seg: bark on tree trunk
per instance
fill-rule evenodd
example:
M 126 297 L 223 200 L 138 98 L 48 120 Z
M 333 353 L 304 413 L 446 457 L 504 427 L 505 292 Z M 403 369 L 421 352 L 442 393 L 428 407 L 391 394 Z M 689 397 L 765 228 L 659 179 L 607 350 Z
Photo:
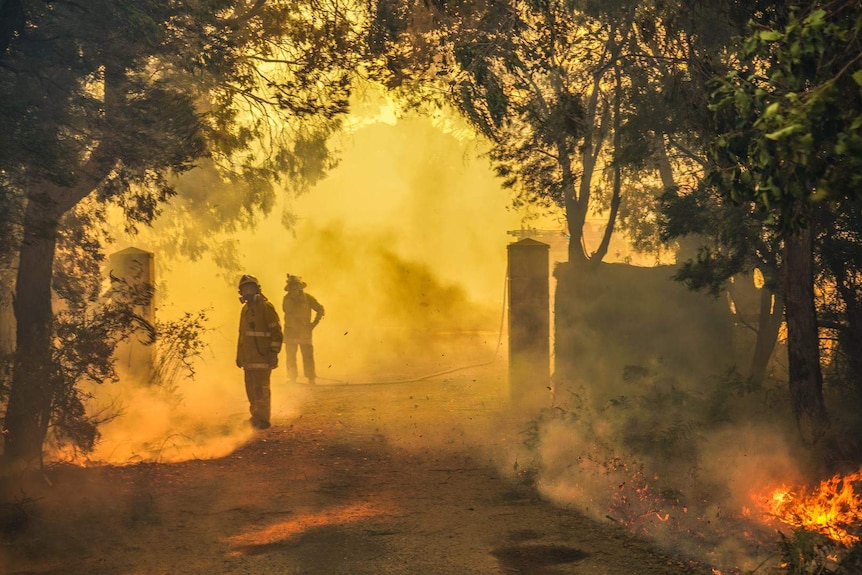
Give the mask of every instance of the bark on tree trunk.
M 52 349 L 53 316 L 51 290 L 54 256 L 59 216 L 44 202 L 30 200 L 25 214 L 23 243 L 21 247 L 14 304 L 17 327 L 15 361 L 11 388 L 4 424 L 4 456 L 10 461 L 32 462 L 41 458 L 42 444 L 47 431 L 57 374 L 54 364 Z
M 587 101 L 585 112 L 585 125 L 589 126 L 585 132 L 580 152 L 582 167 L 577 193 L 573 197 L 573 209 L 567 209 L 567 219 L 570 232 L 569 253 L 569 260 L 573 265 L 582 266 L 590 261 L 584 241 L 584 229 L 591 200 L 591 188 L 592 180 L 597 161 L 604 143 L 606 114 L 600 113 L 599 106 L 599 98 L 602 73 L 597 72 L 593 78 L 593 89 Z M 568 154 L 565 161 L 569 163 Z
M 582 205 L 575 193 L 575 178 L 572 168 L 566 141 L 562 139 L 557 142 L 557 149 L 562 175 L 562 186 L 566 190 L 565 203 L 565 211 L 569 234 L 568 253 L 568 262 L 581 263 L 586 261 L 586 256 L 582 247 L 583 230 L 586 212 L 582 209 Z
M 862 393 L 862 307 L 857 299 L 849 297 L 844 300 L 847 307 L 847 316 L 848 324 L 846 340 L 846 353 L 849 358 L 850 367 L 856 387 L 857 391 Z
M 785 311 L 788 334 L 788 361 L 791 402 L 802 439 L 810 444 L 816 443 L 822 437 L 828 426 L 828 420 L 823 395 L 819 351 L 819 337 L 814 300 L 812 241 L 809 227 L 787 237 L 784 244 L 784 279 Z
M 779 330 L 783 318 L 784 302 L 782 296 L 764 287 L 760 291 L 760 305 L 758 327 L 755 348 L 749 370 L 749 382 L 755 385 L 759 385 L 764 381 L 770 360 L 776 344 Z
M 822 254 L 827 265 L 834 277 L 838 294 L 845 305 L 845 313 L 847 324 L 846 329 L 842 330 L 841 343 L 845 348 L 845 354 L 848 359 L 852 379 L 855 383 L 857 390 L 862 393 L 862 302 L 857 294 L 856 282 L 853 271 L 848 269 L 847 263 L 839 254 L 843 253 L 830 234 L 826 234 L 823 240 Z M 824 224 L 830 229 L 835 225 L 834 218 Z
M 602 238 L 599 245 L 590 257 L 591 264 L 596 268 L 601 263 L 608 251 L 611 238 L 615 229 L 615 225 L 621 201 L 621 168 L 619 162 L 615 162 L 609 215 L 607 224 Z M 613 138 L 614 154 L 618 153 L 621 148 L 621 89 L 621 75 L 619 66 L 615 66 L 615 78 L 616 82 L 613 109 L 613 126 L 614 134 Z

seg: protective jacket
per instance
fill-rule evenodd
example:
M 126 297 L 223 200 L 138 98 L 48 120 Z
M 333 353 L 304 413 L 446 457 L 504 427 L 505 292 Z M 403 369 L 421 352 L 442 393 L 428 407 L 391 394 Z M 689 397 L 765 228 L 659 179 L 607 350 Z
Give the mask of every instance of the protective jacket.
M 237 351 L 237 362 L 244 370 L 272 369 L 274 359 L 278 356 L 283 340 L 283 335 L 278 315 L 273 305 L 263 295 L 259 294 L 244 304 L 241 313 Z
M 298 291 L 288 291 L 283 300 L 284 323 L 285 329 L 284 333 L 285 341 L 302 344 L 311 343 L 313 326 L 311 317 L 312 311 L 316 312 L 315 322 L 324 316 L 324 307 L 311 295 L 300 290 Z

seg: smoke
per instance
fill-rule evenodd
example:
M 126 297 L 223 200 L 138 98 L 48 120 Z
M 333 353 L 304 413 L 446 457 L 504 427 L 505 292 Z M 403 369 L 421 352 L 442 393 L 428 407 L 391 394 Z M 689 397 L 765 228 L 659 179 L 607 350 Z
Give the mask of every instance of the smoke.
M 89 461 L 122 464 L 145 460 L 168 461 L 223 456 L 251 438 L 242 372 L 234 365 L 239 307 L 236 282 L 242 272 L 257 276 L 264 294 L 280 312 L 286 274 L 300 275 L 327 311 L 314 336 L 319 386 L 407 380 L 493 358 L 496 351 L 505 278 L 507 231 L 520 227 L 520 216 L 507 208 L 509 200 L 470 139 L 425 118 L 394 119 L 385 108 L 369 108 L 337 142 L 341 149 L 339 166 L 307 193 L 295 198 L 283 193 L 267 216 L 244 216 L 237 226 L 224 224 L 221 207 L 210 205 L 200 191 L 208 186 L 219 187 L 210 169 L 186 175 L 180 189 L 190 189 L 194 200 L 168 205 L 152 229 L 130 238 L 117 230 L 116 251 L 131 245 L 156 254 L 156 319 L 172 319 L 204 309 L 209 321 L 204 353 L 194 361 L 195 377 L 180 380 L 167 389 L 125 381 L 92 387 L 91 412 L 117 416 L 100 428 L 102 438 Z M 298 386 L 287 386 L 283 351 L 278 368 L 273 371 L 273 423 L 282 425 L 298 415 L 311 391 Z M 178 246 L 163 248 L 164 239 L 177 240 L 177 222 L 185 220 L 190 229 L 189 259 Z M 208 215 L 195 219 L 192 204 L 205 207 Z M 225 261 L 236 267 L 225 270 Z
M 753 569 L 773 551 L 776 538 L 757 503 L 767 486 L 783 480 L 792 483 L 801 477 L 800 447 L 794 440 L 780 382 L 753 385 L 731 367 L 745 358 L 732 357 L 736 329 L 725 302 L 689 292 L 669 279 L 669 270 L 607 266 L 591 275 L 567 276 L 566 270 L 558 270 L 557 278 L 565 291 L 557 291 L 557 322 L 567 327 L 557 348 L 554 405 L 534 417 L 516 460 L 533 471 L 536 488 L 551 501 L 586 512 L 597 521 L 617 523 L 677 554 L 699 558 L 724 570 Z
M 654 540 L 664 548 L 682 556 L 695 557 L 725 569 L 752 569 L 773 551 L 774 531 L 766 527 L 755 506 L 765 487 L 780 481 L 792 482 L 800 477 L 789 443 L 772 427 L 754 424 L 744 427 L 730 426 L 710 432 L 692 442 L 691 454 L 682 452 L 674 456 L 632 450 L 617 426 L 625 424 L 617 419 L 596 417 L 575 423 L 564 418 L 554 418 L 544 422 L 539 429 L 536 485 L 541 495 L 562 506 L 578 509 L 600 522 L 621 524 L 634 533 Z
M 169 390 L 125 382 L 94 387 L 91 409 L 113 411 L 119 416 L 101 427 L 102 439 L 90 460 L 120 464 L 144 460 L 173 461 L 224 456 L 252 438 L 241 372 L 234 364 L 239 305 L 235 283 L 241 273 L 253 274 L 279 311 L 287 273 L 301 276 L 327 313 L 314 333 L 319 385 L 349 385 L 407 380 L 491 359 L 496 352 L 505 279 L 507 231 L 521 227 L 520 215 L 507 209 L 508 198 L 471 141 L 426 119 L 387 117 L 386 110 L 374 110 L 341 137 L 340 164 L 307 194 L 274 202 L 270 215 L 248 219 L 249 229 L 225 227 L 221 217 L 193 222 L 196 259 L 164 258 L 158 243 L 166 234 L 158 222 L 152 231 L 119 242 L 118 250 L 130 245 L 155 252 L 157 260 L 157 315 L 167 319 L 206 309 L 209 320 L 205 353 L 195 361 L 196 375 Z M 712 333 L 692 324 L 682 307 L 685 289 L 665 279 L 610 281 L 605 278 L 596 291 L 578 293 L 579 313 L 590 314 L 572 347 L 584 361 L 576 379 L 555 385 L 552 404 L 540 414 L 507 412 L 507 424 L 464 421 L 461 430 L 497 461 L 502 473 L 532 480 L 545 498 L 658 540 L 669 549 L 705 558 L 715 564 L 753 567 L 761 553 L 747 511 L 757 488 L 779 479 L 793 481 L 800 475 L 786 431 L 740 406 L 767 402 L 775 388 L 749 392 L 733 388 L 732 378 L 715 378 L 716 368 L 738 359 L 722 356 L 712 336 L 726 333 L 724 326 Z M 411 448 L 445 443 L 446 438 L 410 435 L 419 418 L 442 417 L 421 410 L 421 397 L 406 406 L 382 392 L 378 417 L 381 429 L 400 446 Z M 300 415 L 313 390 L 287 385 L 283 352 L 280 367 L 273 372 L 273 423 L 282 426 Z M 631 289 L 647 283 L 655 288 L 651 299 L 611 289 L 611 285 Z M 209 172 L 189 182 L 198 194 L 214 180 Z M 597 306 L 598 296 L 614 298 L 618 304 Z M 691 308 L 724 305 L 697 300 Z M 167 213 L 164 221 L 175 227 L 177 220 Z

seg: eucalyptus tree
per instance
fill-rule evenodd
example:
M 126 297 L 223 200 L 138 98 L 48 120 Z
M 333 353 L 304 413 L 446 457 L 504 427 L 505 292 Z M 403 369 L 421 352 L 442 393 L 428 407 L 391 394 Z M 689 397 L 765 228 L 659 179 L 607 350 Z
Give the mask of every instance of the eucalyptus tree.
M 656 248 L 655 198 L 662 189 L 676 187 L 683 168 L 690 182 L 702 175 L 706 162 L 704 147 L 709 127 L 707 82 L 711 80 L 717 58 L 749 14 L 735 2 L 699 3 L 638 1 L 529 0 L 430 2 L 413 4 L 384 0 L 378 2 L 372 48 L 385 58 L 390 70 L 390 86 L 422 85 L 418 92 L 423 99 L 432 94 L 453 104 L 491 144 L 490 158 L 506 186 L 516 190 L 515 203 L 556 206 L 564 210 L 571 239 L 569 261 L 600 263 L 620 217 L 628 230 L 652 235 L 652 243 L 641 241 L 640 246 Z M 583 231 L 586 218 L 606 213 L 605 235 L 597 246 L 584 246 Z M 658 184 L 644 184 L 654 178 Z
M 711 165 L 708 150 L 716 128 L 709 106 L 715 80 L 734 66 L 737 42 L 752 14 L 775 10 L 774 2 L 755 0 L 750 2 L 670 3 L 642 2 L 634 17 L 627 74 L 630 80 L 626 100 L 631 111 L 623 128 L 622 147 L 614 154 L 629 172 L 628 187 L 641 187 L 641 192 L 628 191 L 619 222 L 637 248 L 652 250 L 677 244 L 677 261 L 681 264 L 675 278 L 696 290 L 704 290 L 716 295 L 729 289 L 734 276 L 760 271 L 765 280 L 761 288 L 758 321 L 748 324 L 757 336 L 747 375 L 754 386 L 764 379 L 783 317 L 783 302 L 779 277 L 780 271 L 779 242 L 761 218 L 751 218 L 744 208 L 721 200 L 703 181 Z M 608 5 L 595 3 L 597 18 Z
M 591 177 L 607 142 L 613 120 L 609 90 L 620 77 L 613 69 L 625 42 L 617 28 L 586 17 L 572 0 L 529 0 L 434 2 L 408 7 L 393 0 L 378 2 L 376 44 L 371 45 L 390 63 L 390 84 L 417 86 L 416 77 L 427 80 L 418 91 L 425 96 L 437 85 L 436 97 L 454 106 L 490 144 L 489 157 L 504 186 L 515 190 L 515 203 L 563 208 L 570 233 L 569 260 L 582 263 L 589 258 L 582 241 L 584 224 L 592 204 Z
M 36 460 L 54 413 L 62 376 L 54 348 L 57 341 L 52 303 L 52 282 L 59 229 L 64 218 L 88 196 L 98 202 L 112 202 L 123 208 L 129 227 L 152 221 L 162 203 L 175 194 L 170 177 L 191 170 L 201 160 L 244 183 L 245 196 L 237 210 L 267 209 L 272 203 L 272 182 L 287 176 L 308 175 L 324 167 L 316 157 L 299 153 L 304 146 L 318 145 L 327 132 L 326 121 L 335 121 L 346 109 L 350 89 L 348 74 L 355 66 L 352 56 L 361 19 L 338 0 L 258 0 L 150 1 L 94 0 L 87 3 L 24 1 L 14 3 L 13 21 L 3 21 L 5 49 L 0 56 L 0 177 L 4 201 L 21 208 L 21 217 L 5 227 L 18 253 L 14 308 L 17 324 L 14 368 L 4 423 L 5 456 L 11 460 Z M 322 128 L 307 128 L 299 119 L 323 118 Z
M 782 263 L 787 328 L 791 401 L 802 436 L 813 443 L 822 437 L 828 426 L 819 351 L 819 336 L 814 294 L 814 243 L 818 223 L 857 210 L 862 178 L 862 7 L 856 1 L 821 2 L 793 2 L 787 15 L 769 11 L 756 14 L 749 34 L 739 53 L 741 69 L 728 72 L 715 94 L 713 106 L 720 128 L 712 153 L 715 168 L 710 175 L 710 183 L 726 197 L 757 212 L 783 238 Z

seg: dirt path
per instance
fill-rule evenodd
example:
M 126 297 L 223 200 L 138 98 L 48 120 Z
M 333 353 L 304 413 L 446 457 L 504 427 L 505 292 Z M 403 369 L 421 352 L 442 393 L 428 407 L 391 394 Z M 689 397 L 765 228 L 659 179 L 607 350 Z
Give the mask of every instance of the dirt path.
M 0 548 L 0 573 L 11 574 L 322 574 L 510 574 L 670 575 L 691 572 L 613 526 L 595 523 L 574 511 L 561 509 L 539 499 L 531 488 L 514 473 L 502 477 L 498 452 L 509 437 L 501 431 L 507 403 L 496 378 L 466 372 L 439 379 L 400 385 L 361 386 L 275 387 L 274 394 L 287 394 L 302 405 L 302 416 L 288 420 L 274 416 L 274 425 L 225 459 L 84 469 L 67 467 L 48 471 L 54 486 L 34 486 L 28 497 L 38 498 L 41 516 L 32 520 L 34 528 Z

